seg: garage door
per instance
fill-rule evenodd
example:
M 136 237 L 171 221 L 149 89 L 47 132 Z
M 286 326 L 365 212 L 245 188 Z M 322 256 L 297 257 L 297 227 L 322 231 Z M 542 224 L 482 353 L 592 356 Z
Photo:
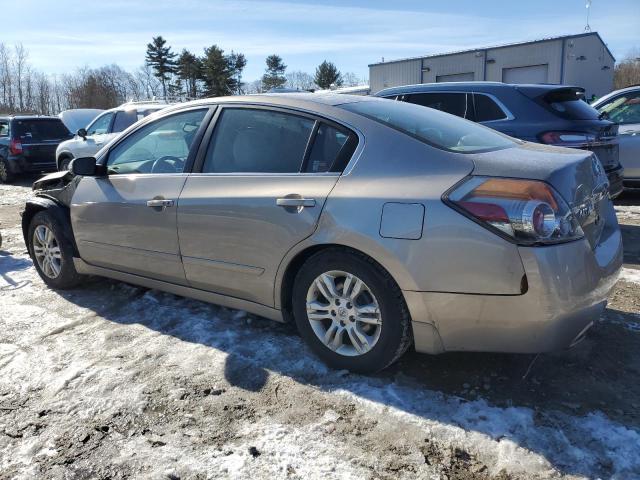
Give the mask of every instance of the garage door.
M 512 68 L 503 68 L 502 73 L 502 81 L 505 83 L 517 84 L 530 83 L 548 83 L 548 64 L 544 64 L 542 65 L 537 65 Z
M 474 75 L 473 71 L 468 73 L 455 74 L 445 75 L 440 75 L 436 76 L 436 82 L 457 82 L 474 81 Z

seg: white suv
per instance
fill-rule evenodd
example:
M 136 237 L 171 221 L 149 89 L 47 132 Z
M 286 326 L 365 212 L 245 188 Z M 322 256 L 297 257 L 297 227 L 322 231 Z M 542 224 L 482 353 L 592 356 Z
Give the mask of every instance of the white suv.
M 95 118 L 88 127 L 79 129 L 73 139 L 60 143 L 56 151 L 56 161 L 58 170 L 67 170 L 70 162 L 75 158 L 88 157 L 93 156 L 106 144 L 127 128 L 143 118 L 168 106 L 166 103 L 154 102 L 130 102 L 104 112 Z

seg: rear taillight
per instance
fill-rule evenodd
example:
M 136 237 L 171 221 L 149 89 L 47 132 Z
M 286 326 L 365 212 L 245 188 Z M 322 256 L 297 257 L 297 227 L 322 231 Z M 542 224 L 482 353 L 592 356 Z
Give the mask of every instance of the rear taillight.
M 21 142 L 15 139 L 11 139 L 10 141 L 9 148 L 9 152 L 13 155 L 18 155 L 23 153 L 23 150 Z
M 551 186 L 541 181 L 520 179 L 484 177 L 474 176 L 459 185 L 445 197 L 445 202 L 475 221 L 501 235 L 522 245 L 548 244 L 564 242 L 582 238 L 584 234 L 577 220 L 564 200 Z
M 571 147 L 578 147 L 590 144 L 596 141 L 596 136 L 590 133 L 576 132 L 548 131 L 539 136 L 541 143 L 558 146 Z

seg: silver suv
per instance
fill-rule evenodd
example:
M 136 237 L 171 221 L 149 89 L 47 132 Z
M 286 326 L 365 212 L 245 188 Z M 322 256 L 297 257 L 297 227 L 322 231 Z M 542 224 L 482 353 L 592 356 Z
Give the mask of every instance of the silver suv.
M 74 138 L 61 143 L 56 150 L 56 162 L 58 170 L 67 170 L 70 162 L 75 158 L 93 156 L 106 144 L 127 128 L 143 118 L 168 106 L 165 102 L 129 102 L 115 108 L 105 111 L 98 116 L 85 128 L 78 129 Z
M 42 279 L 53 288 L 76 287 L 84 274 L 103 276 L 244 310 L 278 321 L 294 320 L 304 340 L 330 366 L 368 373 L 386 367 L 412 345 L 420 352 L 435 353 L 458 350 L 517 352 L 541 352 L 568 347 L 580 340 L 602 311 L 622 263 L 621 235 L 607 190 L 607 177 L 592 152 L 524 143 L 450 114 L 402 102 L 360 96 L 300 94 L 212 98 L 173 107 L 140 122 L 99 152 L 98 158 L 78 158 L 71 163 L 71 172 L 57 172 L 33 184 L 37 196 L 28 202 L 22 218 L 26 244 Z

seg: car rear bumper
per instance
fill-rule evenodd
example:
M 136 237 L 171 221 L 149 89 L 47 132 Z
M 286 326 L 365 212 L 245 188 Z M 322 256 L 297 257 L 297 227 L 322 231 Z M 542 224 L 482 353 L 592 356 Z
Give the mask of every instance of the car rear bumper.
M 46 171 L 55 170 L 57 169 L 55 159 L 44 161 L 32 161 L 22 156 L 8 156 L 7 161 L 9 171 L 14 174 Z
M 609 193 L 611 198 L 615 198 L 621 194 L 624 188 L 624 169 L 620 164 L 618 166 L 612 169 L 605 170 L 608 178 L 609 184 Z
M 616 227 L 605 231 L 596 249 L 592 250 L 587 239 L 548 247 L 519 247 L 529 288 L 523 295 L 484 295 L 428 292 L 404 292 L 412 317 L 416 351 L 427 353 L 440 353 L 444 351 L 481 351 L 523 353 L 541 353 L 567 348 L 578 342 L 606 307 L 607 296 L 617 280 L 622 263 L 622 242 L 620 230 Z

